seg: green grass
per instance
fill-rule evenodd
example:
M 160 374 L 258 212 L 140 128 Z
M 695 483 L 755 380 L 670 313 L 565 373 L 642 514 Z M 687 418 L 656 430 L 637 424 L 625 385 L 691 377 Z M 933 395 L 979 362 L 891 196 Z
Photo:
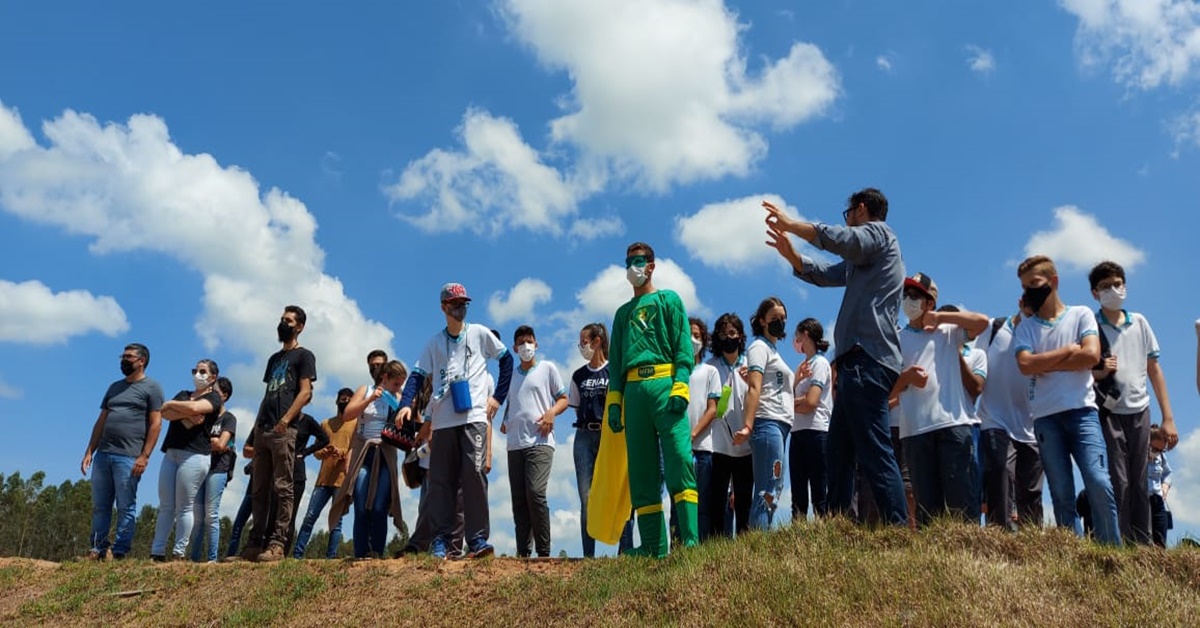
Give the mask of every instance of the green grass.
M 0 624 L 69 623 L 356 626 L 386 623 L 396 625 L 729 625 L 739 628 L 764 625 L 1063 625 L 1067 626 L 1194 625 L 1200 612 L 1200 551 L 1184 548 L 1170 550 L 1101 548 L 1058 530 L 1007 533 L 942 522 L 918 534 L 901 529 L 867 530 L 839 521 L 806 524 L 681 551 L 662 561 L 629 558 L 534 564 L 502 558 L 448 565 L 426 558 L 354 564 L 338 561 L 287 561 L 274 565 L 154 565 L 147 563 L 66 564 L 59 568 L 0 567 L 0 588 L 19 590 L 18 601 L 0 595 Z M 132 598 L 113 598 L 111 592 L 141 588 L 157 590 Z

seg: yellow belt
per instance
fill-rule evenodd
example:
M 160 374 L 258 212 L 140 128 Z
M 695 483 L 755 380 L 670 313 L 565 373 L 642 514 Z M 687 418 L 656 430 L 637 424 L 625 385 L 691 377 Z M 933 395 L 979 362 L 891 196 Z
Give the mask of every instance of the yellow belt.
M 652 380 L 673 377 L 675 373 L 675 366 L 672 364 L 658 364 L 656 365 L 649 365 L 632 368 L 627 371 L 626 380 L 630 382 Z

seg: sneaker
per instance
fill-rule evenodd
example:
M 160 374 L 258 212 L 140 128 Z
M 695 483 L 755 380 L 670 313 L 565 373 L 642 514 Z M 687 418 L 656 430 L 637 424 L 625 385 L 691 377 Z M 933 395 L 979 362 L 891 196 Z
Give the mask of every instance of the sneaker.
M 167 561 L 166 557 L 163 555 L 156 555 L 152 554 L 150 557 L 153 562 L 162 563 L 168 562 Z
M 444 560 L 447 558 L 447 549 L 444 542 L 439 538 L 433 541 L 431 545 L 431 554 L 434 558 Z
M 221 561 L 227 563 L 240 562 L 255 562 L 261 552 L 261 548 L 251 545 L 247 545 L 237 554 L 229 555 Z
M 271 543 L 266 550 L 259 554 L 256 559 L 257 562 L 276 562 L 282 560 L 284 557 L 284 550 L 283 546 L 277 543 Z
M 493 555 L 496 548 L 482 539 L 477 539 L 470 544 L 470 548 L 467 557 L 474 559 L 478 559 Z

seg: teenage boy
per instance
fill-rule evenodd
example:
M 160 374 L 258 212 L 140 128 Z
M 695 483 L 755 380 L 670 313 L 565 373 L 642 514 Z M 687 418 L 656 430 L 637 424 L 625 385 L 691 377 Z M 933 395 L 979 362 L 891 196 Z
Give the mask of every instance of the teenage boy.
M 667 553 L 666 523 L 661 498 L 663 474 L 678 516 L 678 529 L 683 546 L 694 546 L 698 541 L 698 498 L 691 452 L 691 432 L 687 414 L 689 402 L 689 381 L 694 362 L 689 321 L 681 299 L 673 290 L 657 290 L 652 281 L 655 265 L 654 251 L 647 243 L 637 242 L 627 247 L 625 264 L 627 279 L 633 290 L 633 297 L 617 310 L 612 327 L 610 386 L 606 401 L 608 426 L 615 434 L 627 430 L 626 443 L 630 497 L 636 513 L 642 546 L 630 549 L 627 554 L 663 558 Z
M 293 558 L 303 558 L 316 521 L 327 504 L 343 483 L 349 460 L 351 437 L 357 426 L 357 419 L 345 420 L 343 416 L 346 407 L 353 396 L 355 390 L 343 387 L 336 395 L 336 415 L 321 422 L 321 428 L 328 438 L 328 445 L 313 454 L 321 463 L 305 517 L 294 545 Z M 343 519 L 339 517 L 337 523 L 330 531 L 326 558 L 335 559 L 342 539 L 341 523 Z
M 102 400 L 99 415 L 93 427 L 80 469 L 85 477 L 91 469 L 93 509 L 88 559 L 104 560 L 110 552 L 109 532 L 115 503 L 118 518 L 114 541 L 111 545 L 111 556 L 116 559 L 123 559 L 131 550 L 137 520 L 136 499 L 138 484 L 158 439 L 161 426 L 162 389 L 159 384 L 145 373 L 150 357 L 149 350 L 145 345 L 135 343 L 125 346 L 120 359 L 120 369 L 123 377 L 109 386 Z
M 566 409 L 568 402 L 565 386 L 556 367 L 537 358 L 537 339 L 531 326 L 521 325 L 514 332 L 513 348 L 521 361 L 512 382 L 511 393 L 501 429 L 507 436 L 508 468 L 516 536 L 516 549 L 518 558 L 528 558 L 535 549 L 538 557 L 550 557 L 550 520 L 546 494 L 555 446 L 553 431 L 555 418 Z
M 486 457 L 490 421 L 507 396 L 512 375 L 512 357 L 503 344 L 486 326 L 470 324 L 465 321 L 470 298 L 463 284 L 447 283 L 440 291 L 441 308 L 446 326 L 429 340 L 406 383 L 397 415 L 397 424 L 412 420 L 412 404 L 426 378 L 433 378 L 429 409 L 432 434 L 430 460 L 428 506 L 435 535 L 430 552 L 437 558 L 446 558 L 459 491 L 462 495 L 469 557 L 480 558 L 494 554 L 494 547 L 488 543 L 490 528 L 487 496 Z M 487 359 L 499 361 L 499 378 L 494 395 L 488 396 Z
M 1125 542 L 1150 544 L 1151 537 L 1149 497 L 1145 490 L 1151 425 L 1147 381 L 1153 387 L 1162 416 L 1161 428 L 1170 443 L 1178 438 L 1162 368 L 1159 362 L 1160 349 L 1155 335 L 1144 315 L 1123 309 L 1126 293 L 1125 271 L 1118 263 L 1106 261 L 1095 266 L 1088 275 L 1092 295 L 1101 304 L 1096 316 L 1101 334 L 1103 361 L 1091 372 L 1097 383 L 1098 411 L 1108 455 L 1108 466 L 1117 506 L 1121 535 Z
M 935 311 L 938 294 L 936 283 L 926 275 L 918 273 L 904 281 L 902 308 L 908 323 L 899 334 L 903 369 L 892 391 L 900 408 L 900 436 L 912 481 L 919 525 L 926 525 L 935 517 L 948 513 L 970 522 L 979 522 L 978 467 L 974 435 L 975 422 L 960 366 L 962 348 L 966 342 L 987 328 L 989 321 L 985 315 L 964 311 Z
M 290 534 L 294 497 L 294 473 L 297 432 L 296 423 L 300 420 L 303 408 L 311 400 L 313 382 L 317 380 L 316 359 L 313 353 L 299 344 L 299 336 L 305 327 L 306 315 L 300 306 L 287 305 L 275 330 L 282 349 L 269 358 L 263 379 L 266 390 L 257 415 L 254 431 L 254 453 L 251 482 L 253 523 L 249 540 L 240 555 L 243 559 L 269 562 L 283 559 Z M 277 509 L 273 521 L 270 516 L 273 498 Z
M 1025 259 L 1017 270 L 1023 290 L 1022 300 L 1027 319 L 1016 329 L 1016 358 L 1021 374 L 1032 377 L 1029 394 L 1035 433 L 1050 489 L 1057 525 L 1075 530 L 1078 535 L 1075 484 L 1071 461 L 1073 457 L 1080 471 L 1088 497 L 1097 541 L 1113 545 L 1121 544 L 1116 504 L 1107 465 L 1105 446 L 1096 407 L 1091 368 L 1100 361 L 1100 346 L 1095 316 L 1087 307 L 1065 305 L 1058 294 L 1059 278 L 1051 258 L 1039 255 Z
M 987 352 L 988 368 L 988 381 L 979 399 L 977 414 L 981 421 L 980 447 L 983 464 L 984 500 L 987 505 L 987 524 L 1011 528 L 1011 514 L 1015 508 L 1018 525 L 1041 526 L 1043 519 L 1042 493 L 1043 471 L 1032 419 L 1029 398 L 1031 379 L 1020 372 L 1015 357 L 1015 332 L 1023 317 L 1019 310 L 1014 316 L 1001 318 L 977 338 L 976 347 Z

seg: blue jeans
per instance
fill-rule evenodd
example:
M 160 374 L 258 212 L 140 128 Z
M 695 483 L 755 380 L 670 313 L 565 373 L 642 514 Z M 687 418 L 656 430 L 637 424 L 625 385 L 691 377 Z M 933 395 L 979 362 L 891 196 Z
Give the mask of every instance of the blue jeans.
M 831 514 L 849 514 L 854 490 L 855 465 L 860 466 L 884 521 L 894 525 L 906 525 L 908 520 L 907 505 L 900 469 L 892 446 L 887 399 L 898 375 L 874 360 L 864 351 L 856 347 L 837 357 L 837 395 L 834 402 L 827 442 L 828 499 Z
M 363 558 L 372 552 L 383 557 L 387 540 L 387 521 L 391 492 L 391 478 L 386 465 L 381 459 L 378 469 L 375 494 L 372 503 L 367 504 L 370 481 L 371 468 L 379 450 L 374 446 L 367 453 L 355 482 L 353 501 L 354 507 L 353 540 L 355 558 Z
M 1102 543 L 1113 545 L 1121 545 L 1116 503 L 1108 469 L 1106 448 L 1096 408 L 1078 408 L 1038 418 L 1034 422 L 1034 430 L 1038 443 L 1047 482 L 1049 485 L 1057 526 L 1073 529 L 1077 534 L 1082 534 L 1077 519 L 1074 475 L 1071 463 L 1072 457 L 1080 471 L 1092 513 L 1096 539 Z
M 252 514 L 252 493 L 250 489 L 249 482 L 247 482 L 247 486 L 241 503 L 233 521 L 229 543 L 226 554 L 226 556 L 234 556 L 238 553 L 241 537 L 246 525 Z
M 307 512 L 294 544 L 293 557 L 298 559 L 303 558 L 315 524 L 321 513 L 337 491 L 339 487 L 316 485 L 311 494 Z M 337 558 L 337 552 L 342 540 L 342 518 L 339 518 L 337 524 L 330 532 L 328 549 L 326 555 L 327 560 Z
M 573 453 L 577 484 L 581 507 L 581 539 L 584 558 L 593 558 L 595 554 L 595 540 L 587 534 L 587 507 L 594 471 L 595 463 L 600 444 L 601 432 L 584 429 L 577 429 L 573 446 Z M 619 542 L 618 551 L 621 552 L 632 547 L 633 519 L 631 518 L 624 528 Z
M 220 522 L 219 509 L 224 490 L 230 476 L 225 472 L 211 473 L 211 471 L 197 493 L 193 509 L 196 514 L 190 541 L 190 557 L 193 562 L 202 562 L 203 547 L 206 536 L 208 543 L 207 562 L 217 561 L 220 538 Z
M 823 516 L 828 513 L 826 460 L 825 455 L 828 432 L 809 429 L 802 429 L 792 433 L 791 443 L 789 451 L 789 472 L 792 500 L 792 520 L 802 520 L 807 518 L 810 491 L 813 514 L 817 516 Z
M 978 488 L 978 460 L 974 437 L 974 425 L 955 425 L 904 438 L 902 447 L 911 478 L 917 509 L 918 525 L 928 525 L 933 517 L 951 514 L 978 525 L 981 500 Z
M 761 418 L 756 418 L 749 438 L 753 468 L 754 484 L 749 523 L 752 529 L 770 529 L 784 485 L 786 452 L 786 441 L 790 431 L 790 426 L 780 421 Z
M 711 451 L 702 451 L 694 450 L 693 454 L 696 483 L 696 488 L 698 495 L 698 534 L 701 541 L 705 540 L 713 535 L 713 526 L 710 516 L 711 485 L 713 474 L 713 455 Z
M 197 492 L 207 476 L 212 456 L 179 449 L 167 449 L 160 470 L 158 489 L 160 503 L 154 538 L 151 545 L 151 556 L 166 556 L 168 538 L 174 528 L 175 542 L 170 554 L 183 557 L 194 524 L 193 509 Z
M 137 489 L 140 477 L 132 474 L 135 457 L 97 451 L 93 456 L 91 473 L 93 508 L 90 544 L 93 551 L 103 554 L 110 548 L 109 533 L 113 518 L 114 500 L 117 514 L 115 541 L 110 545 L 114 556 L 125 556 L 131 549 L 136 527 L 136 503 Z

